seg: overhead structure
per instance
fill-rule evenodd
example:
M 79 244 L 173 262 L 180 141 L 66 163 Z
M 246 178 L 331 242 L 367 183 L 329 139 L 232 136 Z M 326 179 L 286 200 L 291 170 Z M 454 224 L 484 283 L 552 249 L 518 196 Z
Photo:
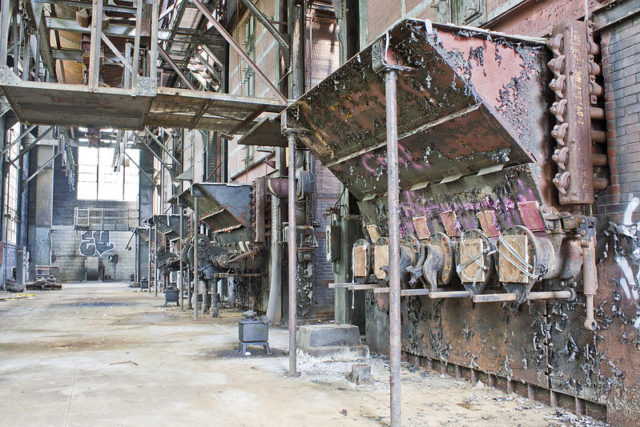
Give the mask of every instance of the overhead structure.
M 234 41 L 220 22 L 226 18 L 217 1 L 207 6 L 197 0 L 166 3 L 161 7 L 158 1 L 148 2 L 137 0 L 132 7 L 109 4 L 96 0 L 89 2 L 51 2 L 19 2 L 27 18 L 20 20 L 13 12 L 15 1 L 3 7 L 2 34 L 0 41 L 0 89 L 21 123 L 39 125 L 78 126 L 92 128 L 142 129 L 146 127 L 186 128 L 218 131 L 227 134 L 244 134 L 261 114 L 281 112 L 287 100 L 252 62 L 249 63 L 271 88 L 275 98 L 257 98 L 220 93 L 224 88 L 224 53 L 228 43 L 240 56 L 248 58 L 240 45 Z M 7 58 L 15 56 L 15 49 L 9 49 L 9 32 L 15 26 L 26 25 L 31 33 L 40 33 L 40 55 L 34 58 L 25 57 L 22 62 L 39 64 L 41 59 L 45 66 L 46 76 L 30 74 L 18 67 L 18 61 L 8 62 Z M 134 25 L 123 24 L 123 17 L 130 23 L 133 19 Z

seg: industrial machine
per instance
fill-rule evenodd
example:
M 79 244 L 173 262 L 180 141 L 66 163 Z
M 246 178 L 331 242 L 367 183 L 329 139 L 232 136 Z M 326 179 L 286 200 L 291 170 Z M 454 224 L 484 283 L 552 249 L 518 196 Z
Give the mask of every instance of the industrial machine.
M 625 387 L 609 374 L 618 364 L 617 348 L 631 352 L 637 337 L 622 346 L 615 331 L 638 336 L 623 324 L 612 320 L 619 309 L 615 286 L 611 286 L 613 263 L 626 265 L 629 273 L 620 280 L 634 284 L 632 247 L 637 235 L 629 214 L 628 226 L 612 224 L 608 235 L 601 234 L 605 225 L 592 209 L 598 193 L 609 186 L 603 93 L 598 44 L 594 41 L 590 22 L 572 22 L 556 27 L 549 39 L 528 38 L 418 20 L 400 22 L 286 109 L 286 126 L 345 186 L 355 198 L 363 237 L 339 243 L 351 247 L 350 254 L 329 251 L 332 261 L 350 265 L 351 283 L 334 283 L 332 287 L 366 292 L 366 341 L 375 350 L 388 351 L 389 312 L 390 218 L 399 218 L 399 262 L 402 304 L 402 350 L 409 355 L 450 366 L 488 375 L 490 382 L 503 377 L 510 389 L 515 379 L 529 385 L 531 394 L 536 387 L 550 388 L 552 402 L 560 392 L 605 405 L 612 387 L 621 392 Z M 389 210 L 387 140 L 388 114 L 385 96 L 395 96 L 398 157 L 398 211 Z M 396 94 L 386 94 L 385 75 L 397 74 Z M 618 251 L 612 258 L 607 236 L 614 236 Z M 630 299 L 624 305 L 627 316 L 634 316 L 635 305 Z M 341 233 L 336 219 L 330 234 Z

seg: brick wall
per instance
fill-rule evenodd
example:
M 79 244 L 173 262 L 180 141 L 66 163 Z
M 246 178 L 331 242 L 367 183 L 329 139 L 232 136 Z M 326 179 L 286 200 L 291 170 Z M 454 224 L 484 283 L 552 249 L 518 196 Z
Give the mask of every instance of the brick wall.
M 640 16 L 617 24 L 602 33 L 602 53 L 603 75 L 605 83 L 605 112 L 607 121 L 608 141 L 608 151 L 610 164 L 611 186 L 598 200 L 598 214 L 614 214 L 623 212 L 629 200 L 636 195 L 640 195 Z
M 366 2 L 367 24 L 367 39 L 369 43 L 374 40 L 382 34 L 397 21 L 403 18 L 430 19 L 435 22 L 436 14 L 436 10 L 431 5 L 432 2 L 417 0 L 370 0 Z

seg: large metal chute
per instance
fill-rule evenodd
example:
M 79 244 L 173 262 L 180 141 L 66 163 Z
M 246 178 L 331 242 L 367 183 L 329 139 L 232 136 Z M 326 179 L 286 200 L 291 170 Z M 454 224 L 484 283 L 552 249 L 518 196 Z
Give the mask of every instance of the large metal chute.
M 481 35 L 463 34 L 446 26 L 436 26 L 430 34 L 422 21 L 407 20 L 390 30 L 388 40 L 381 39 L 364 50 L 289 108 L 289 117 L 294 119 L 294 126 L 309 131 L 300 135 L 300 140 L 340 178 L 358 199 L 386 193 L 386 177 L 385 114 L 385 95 L 383 77 L 375 68 L 382 50 L 387 49 L 385 55 L 405 71 L 398 74 L 398 116 L 399 174 L 401 191 L 416 185 L 438 182 L 451 177 L 471 175 L 496 168 L 534 162 L 538 159 L 545 136 L 541 131 L 539 121 L 542 104 L 542 61 L 533 55 L 542 48 L 539 44 L 518 42 Z

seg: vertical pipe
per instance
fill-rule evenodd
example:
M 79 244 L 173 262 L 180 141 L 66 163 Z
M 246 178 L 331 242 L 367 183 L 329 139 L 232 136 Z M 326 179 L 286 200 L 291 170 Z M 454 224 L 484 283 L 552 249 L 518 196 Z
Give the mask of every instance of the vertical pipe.
M 401 425 L 401 382 L 400 378 L 401 356 L 400 280 L 399 263 L 399 200 L 398 167 L 397 114 L 397 98 L 396 94 L 397 72 L 388 69 L 385 77 L 387 147 L 388 203 L 389 253 L 390 279 L 390 307 L 389 311 L 390 321 L 390 423 L 392 427 Z
M 292 9 L 292 23 L 291 54 L 291 65 L 292 87 L 291 94 L 293 98 L 297 98 L 303 95 L 305 91 L 305 76 L 304 63 L 305 59 L 304 36 L 305 10 L 302 5 L 295 2 Z
M 154 86 L 154 88 L 157 84 L 157 67 L 158 45 L 158 28 L 159 24 L 158 20 L 159 8 L 159 0 L 153 0 L 151 22 L 151 31 L 149 59 L 150 63 L 149 71 L 149 75 Z
M 196 195 L 194 198 L 194 208 L 193 212 L 194 218 L 194 224 L 193 231 L 194 229 L 193 246 L 193 260 L 194 258 L 193 267 L 193 316 L 194 320 L 198 320 L 198 261 L 197 238 L 199 230 L 198 207 L 198 201 L 199 199 Z
M 100 50 L 102 26 L 103 4 L 103 0 L 93 0 L 92 9 L 91 38 L 88 78 L 89 86 L 91 90 L 97 89 L 99 83 L 100 61 Z
M 180 306 L 182 311 L 184 311 L 184 272 L 182 256 L 183 244 L 183 210 L 181 201 L 178 197 L 179 219 L 179 269 L 180 291 Z
M 267 312 L 266 315 L 270 323 L 274 323 L 276 316 L 276 312 L 281 293 L 281 259 L 280 236 L 279 207 L 280 203 L 279 198 L 274 195 L 271 198 L 271 245 L 270 288 Z
M 158 294 L 158 239 L 158 235 L 157 226 L 154 220 L 154 293 L 156 297 Z
M 142 10 L 143 0 L 137 0 L 136 9 L 136 20 L 133 53 L 133 62 L 132 67 L 133 71 L 132 80 L 132 87 L 135 92 L 137 89 L 137 85 L 139 76 L 140 48 L 140 41 L 142 14 Z
M 140 256 L 139 249 L 139 235 L 137 231 L 135 232 L 134 251 L 134 260 L 135 264 L 134 269 L 134 283 L 140 283 L 140 279 L 139 268 L 140 261 L 139 256 Z
M 150 293 L 151 291 L 151 271 L 152 273 L 151 266 L 151 252 L 152 254 L 151 239 L 152 234 L 151 231 L 151 227 L 149 224 L 148 233 L 148 278 L 147 276 L 148 282 L 148 287 L 147 292 Z
M 598 285 L 597 278 L 595 247 L 595 236 L 590 236 L 582 250 L 583 250 L 583 290 L 586 300 L 586 318 L 583 326 L 590 331 L 595 331 L 597 327 L 594 315 L 594 298 L 596 294 Z
M 297 371 L 296 346 L 297 318 L 297 279 L 296 275 L 297 269 L 297 257 L 295 204 L 296 197 L 295 182 L 295 176 L 296 164 L 295 166 L 296 136 L 294 133 L 288 133 L 289 160 L 288 171 L 288 297 L 289 305 L 288 309 L 289 325 L 289 376 L 294 376 L 298 375 Z

